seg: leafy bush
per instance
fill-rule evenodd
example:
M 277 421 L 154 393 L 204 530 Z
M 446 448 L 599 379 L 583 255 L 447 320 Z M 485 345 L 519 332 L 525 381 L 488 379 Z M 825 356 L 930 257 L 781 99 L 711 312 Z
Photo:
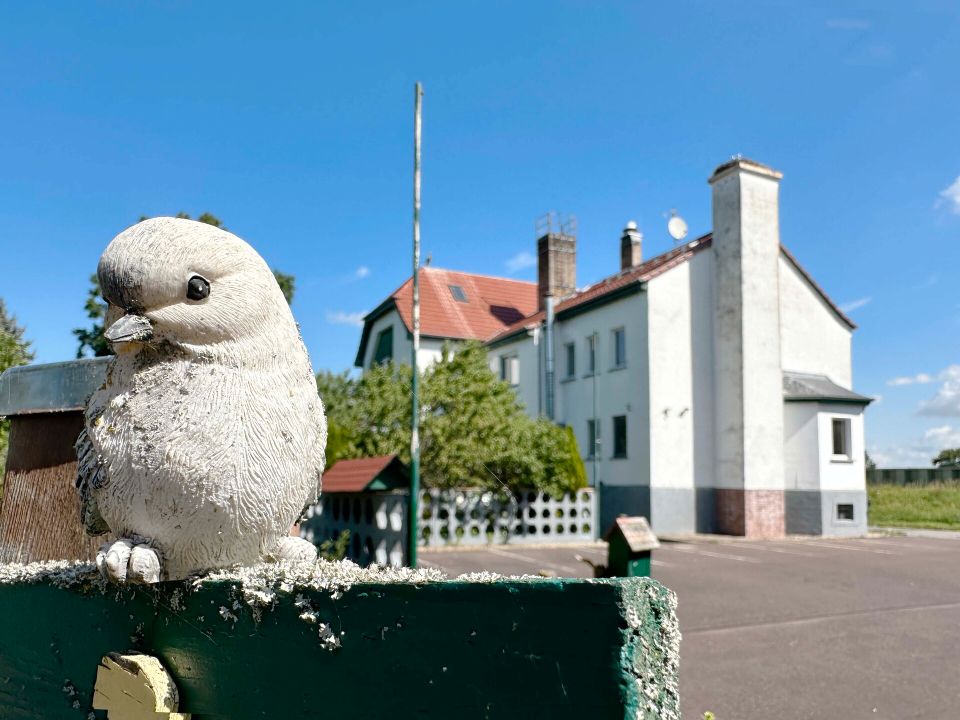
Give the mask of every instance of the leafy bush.
M 473 487 L 500 490 L 534 487 L 557 495 L 586 486 L 586 475 L 573 432 L 543 419 L 529 419 L 510 386 L 496 377 L 489 369 L 486 350 L 476 342 L 462 345 L 455 354 L 445 347 L 442 358 L 423 373 L 420 383 L 421 478 L 424 488 Z M 327 409 L 328 421 L 337 429 L 333 452 L 338 457 L 365 457 L 397 453 L 408 464 L 410 460 L 411 366 L 388 364 L 370 369 L 355 381 L 345 374 L 320 373 L 317 377 L 319 391 Z

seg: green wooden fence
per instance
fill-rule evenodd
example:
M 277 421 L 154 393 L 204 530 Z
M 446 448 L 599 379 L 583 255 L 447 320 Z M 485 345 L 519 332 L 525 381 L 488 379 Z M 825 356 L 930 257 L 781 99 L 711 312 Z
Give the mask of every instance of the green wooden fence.
M 193 713 L 193 720 L 310 717 L 355 718 L 678 718 L 678 632 L 673 593 L 649 578 L 604 580 L 522 579 L 482 575 L 439 581 L 437 571 L 361 569 L 351 563 L 323 563 L 294 571 L 276 565 L 216 574 L 204 580 L 124 588 L 104 586 L 91 565 L 54 564 L 0 567 L 0 719 L 103 719 L 91 706 L 97 667 L 105 653 L 137 651 L 158 657 L 180 687 L 180 712 Z
M 951 482 L 960 482 L 960 466 L 951 468 L 921 468 L 899 469 L 874 469 L 866 471 L 867 485 L 880 484 L 911 485 L 921 486 L 934 483 Z

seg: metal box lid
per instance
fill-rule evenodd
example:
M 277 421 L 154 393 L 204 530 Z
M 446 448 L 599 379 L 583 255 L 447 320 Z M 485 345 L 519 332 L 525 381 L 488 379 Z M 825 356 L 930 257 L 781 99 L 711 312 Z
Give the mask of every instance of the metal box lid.
M 630 552 L 635 553 L 651 550 L 660 546 L 658 539 L 650 527 L 646 518 L 641 516 L 632 517 L 622 516 L 617 518 L 604 537 L 605 541 L 609 543 L 612 537 L 616 535 L 622 536 Z
M 76 411 L 84 409 L 91 394 L 104 383 L 109 356 L 45 364 L 27 365 L 10 368 L 0 375 L 0 417 L 45 413 Z

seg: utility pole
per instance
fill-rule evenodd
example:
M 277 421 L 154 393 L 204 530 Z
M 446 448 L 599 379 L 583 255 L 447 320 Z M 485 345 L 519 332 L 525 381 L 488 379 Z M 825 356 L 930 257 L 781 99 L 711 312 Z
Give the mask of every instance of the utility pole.
M 601 439 L 601 423 L 599 418 L 598 401 L 599 346 L 599 334 L 595 329 L 592 335 L 593 372 L 592 377 L 592 408 L 594 431 L 594 444 L 592 449 L 594 494 L 596 501 L 596 519 L 594 525 L 598 538 L 605 531 L 600 526 L 600 506 L 601 482 L 599 476 L 600 451 L 602 446 Z
M 417 82 L 415 86 L 414 149 L 413 245 L 412 306 L 412 410 L 411 433 L 411 477 L 409 501 L 409 520 L 408 553 L 410 567 L 417 568 L 417 562 L 419 505 L 419 474 L 420 454 L 419 431 L 419 382 L 418 355 L 420 344 L 420 308 L 419 285 L 420 243 L 421 173 L 421 116 L 423 91 L 421 83 Z

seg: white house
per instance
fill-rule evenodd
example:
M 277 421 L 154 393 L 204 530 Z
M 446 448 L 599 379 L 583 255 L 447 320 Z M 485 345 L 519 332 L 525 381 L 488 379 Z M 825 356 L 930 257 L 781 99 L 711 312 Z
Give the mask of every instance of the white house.
M 424 268 L 421 295 L 423 346 L 417 364 L 422 368 L 437 358 L 444 340 L 480 339 L 489 347 L 491 368 L 513 386 L 531 414 L 542 414 L 575 429 L 592 484 L 600 493 L 601 527 L 621 513 L 648 516 L 656 532 L 713 532 L 773 538 L 788 533 L 840 535 L 866 531 L 863 412 L 870 400 L 852 391 L 851 344 L 854 325 L 780 243 L 778 217 L 779 171 L 739 157 L 718 167 L 711 178 L 714 231 L 643 262 L 642 237 L 631 222 L 620 239 L 621 270 L 592 285 L 576 289 L 576 238 L 555 232 L 539 238 L 537 284 Z M 366 368 L 387 358 L 403 361 L 410 357 L 410 280 L 366 317 L 356 365 Z

